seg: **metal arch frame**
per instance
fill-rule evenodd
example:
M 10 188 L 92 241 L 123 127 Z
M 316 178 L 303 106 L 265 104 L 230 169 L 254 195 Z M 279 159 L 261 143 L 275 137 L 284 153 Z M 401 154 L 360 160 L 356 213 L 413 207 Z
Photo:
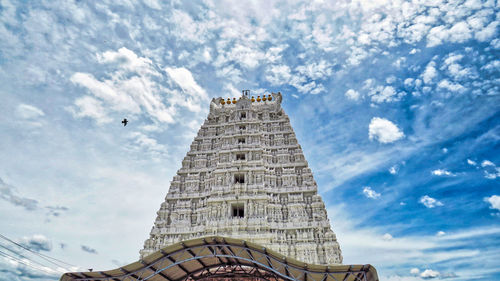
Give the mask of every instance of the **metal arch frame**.
M 268 272 L 262 269 L 245 265 L 238 264 L 236 265 L 215 265 L 192 272 L 190 275 L 186 276 L 184 280 L 202 280 L 206 278 L 221 277 L 233 277 L 235 274 L 239 277 L 249 277 L 261 279 L 266 281 L 279 280 L 277 276 L 271 272 Z M 216 268 L 215 272 L 211 272 L 212 268 Z M 242 271 L 234 273 L 238 268 Z M 219 272 L 219 269 L 223 269 L 226 271 Z M 231 271 L 227 271 L 228 267 Z
M 163 255 L 150 263 L 141 260 L 142 267 L 132 271 L 125 270 L 124 268 L 118 269 L 124 274 L 116 275 L 111 275 L 105 272 L 99 272 L 99 276 L 95 277 L 88 273 L 68 273 L 64 274 L 61 280 L 73 280 L 83 281 L 106 280 L 126 281 L 127 280 L 147 280 L 159 275 L 165 280 L 171 281 L 194 280 L 190 278 L 199 273 L 202 274 L 207 271 L 212 277 L 221 277 L 229 272 L 217 274 L 210 273 L 210 268 L 223 267 L 228 268 L 233 266 L 248 267 L 259 271 L 263 271 L 278 280 L 280 278 L 286 280 L 318 280 L 309 274 L 322 274 L 321 280 L 326 280 L 330 276 L 333 280 L 340 281 L 332 274 L 343 274 L 345 280 L 352 276 L 354 280 L 367 281 L 367 272 L 369 268 L 362 267 L 358 270 L 353 270 L 350 266 L 348 270 L 334 271 L 325 270 L 319 271 L 308 270 L 307 265 L 302 267 L 288 263 L 284 257 L 277 257 L 269 254 L 266 248 L 262 247 L 261 248 L 249 247 L 245 241 L 242 245 L 228 243 L 223 237 L 212 237 L 212 243 L 208 243 L 206 239 L 202 239 L 203 244 L 189 247 L 186 247 L 184 243 L 179 243 L 183 247 L 168 253 L 163 250 L 158 251 Z M 174 267 L 178 267 L 181 272 L 185 275 L 177 279 L 173 279 L 164 273 Z M 185 268 L 183 264 L 191 261 L 197 261 L 201 267 L 191 271 Z M 202 260 L 217 258 L 218 263 L 208 266 Z M 179 255 L 185 258 L 187 253 L 187 258 L 176 260 L 174 256 Z M 210 254 L 197 255 L 207 249 Z M 260 254 L 261 257 L 255 258 L 252 252 Z M 240 256 L 244 251 L 249 258 Z M 291 270 L 300 272 L 296 277 Z M 65 275 L 70 278 L 63 279 Z M 248 274 L 252 271 L 243 274 Z

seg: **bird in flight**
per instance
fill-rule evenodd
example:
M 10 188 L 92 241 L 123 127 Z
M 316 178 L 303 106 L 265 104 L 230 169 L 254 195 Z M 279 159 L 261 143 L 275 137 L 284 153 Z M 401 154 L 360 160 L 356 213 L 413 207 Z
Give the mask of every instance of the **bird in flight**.
M 121 123 L 125 126 L 127 125 L 128 121 L 125 117 Z

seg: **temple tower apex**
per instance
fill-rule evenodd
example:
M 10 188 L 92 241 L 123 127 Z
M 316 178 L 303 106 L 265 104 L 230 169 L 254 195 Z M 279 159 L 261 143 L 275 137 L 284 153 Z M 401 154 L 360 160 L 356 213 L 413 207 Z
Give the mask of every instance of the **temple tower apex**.
M 287 256 L 312 264 L 342 264 L 341 251 L 335 235 L 331 229 L 324 203 L 317 193 L 317 185 L 292 128 L 288 117 L 281 107 L 282 95 L 279 93 L 256 98 L 248 96 L 248 92 L 238 99 L 215 98 L 211 101 L 209 115 L 201 127 L 171 184 L 164 201 L 161 205 L 149 237 L 144 244 L 144 249 L 140 251 L 142 257 L 174 243 L 200 237 L 214 235 L 238 238 L 254 242 Z

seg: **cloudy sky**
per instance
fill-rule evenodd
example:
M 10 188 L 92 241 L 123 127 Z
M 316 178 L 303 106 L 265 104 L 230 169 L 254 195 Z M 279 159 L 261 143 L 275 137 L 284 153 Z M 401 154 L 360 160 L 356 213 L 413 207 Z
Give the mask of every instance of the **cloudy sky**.
M 361 1 L 170 1 L 148 0 L 112 1 L 0 1 L 0 235 L 0 280 L 57 280 L 64 270 L 109 269 L 138 260 L 138 251 L 147 238 L 157 211 L 189 145 L 207 114 L 211 97 L 238 97 L 243 89 L 250 89 L 254 95 L 280 90 L 284 95 L 283 105 L 291 121 L 316 179 L 347 264 L 373 263 L 382 280 L 421 280 L 425 279 L 478 280 L 500 279 L 500 43 L 499 34 L 500 12 L 498 1 L 463 0 Z M 124 116 L 131 121 L 126 128 L 119 123 Z M 26 251 L 12 241 L 33 251 Z

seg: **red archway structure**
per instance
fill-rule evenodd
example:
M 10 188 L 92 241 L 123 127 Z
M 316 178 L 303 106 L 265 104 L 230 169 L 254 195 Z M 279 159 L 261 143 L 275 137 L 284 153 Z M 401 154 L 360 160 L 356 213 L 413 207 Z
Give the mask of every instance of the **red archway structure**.
M 378 281 L 377 273 L 374 267 L 370 265 L 313 265 L 291 259 L 257 244 L 238 239 L 214 236 L 210 236 L 177 243 L 162 249 L 150 255 L 139 261 L 117 269 L 107 271 L 79 272 L 66 273 L 61 277 L 60 281 L 82 281 L 107 280 L 124 281 L 139 280 L 162 281 L 207 280 L 267 280 L 272 281 L 285 280 L 336 281 Z

